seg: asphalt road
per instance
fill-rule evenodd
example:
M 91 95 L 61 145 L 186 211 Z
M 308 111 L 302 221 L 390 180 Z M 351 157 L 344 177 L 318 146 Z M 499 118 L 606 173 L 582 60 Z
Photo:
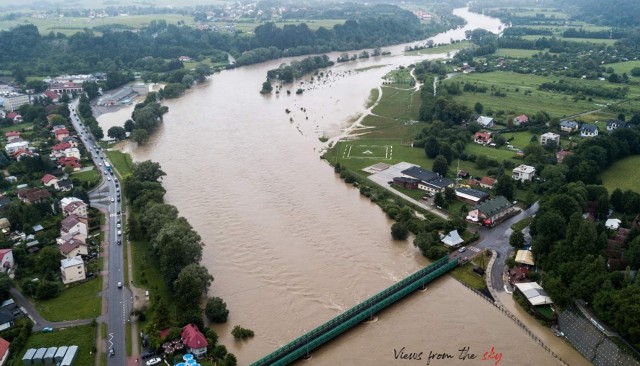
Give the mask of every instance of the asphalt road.
M 122 240 L 121 230 L 118 226 L 121 219 L 122 204 L 118 200 L 120 195 L 118 183 L 115 176 L 110 174 L 105 167 L 107 157 L 97 144 L 93 137 L 76 115 L 75 110 L 79 101 L 75 100 L 70 106 L 71 120 L 78 134 L 97 167 L 102 177 L 101 181 L 97 188 L 90 192 L 90 205 L 108 214 L 107 221 L 108 229 L 104 240 L 108 243 L 108 249 L 105 254 L 108 285 L 106 293 L 102 295 L 107 297 L 107 314 L 102 314 L 107 323 L 107 333 L 105 349 L 109 355 L 109 349 L 113 349 L 115 353 L 112 357 L 107 357 L 107 366 L 121 366 L 126 364 L 126 351 L 125 346 L 126 324 L 130 319 L 130 314 L 132 306 L 132 295 L 124 280 L 124 272 L 123 247 L 117 242 Z M 122 287 L 118 287 L 119 282 Z

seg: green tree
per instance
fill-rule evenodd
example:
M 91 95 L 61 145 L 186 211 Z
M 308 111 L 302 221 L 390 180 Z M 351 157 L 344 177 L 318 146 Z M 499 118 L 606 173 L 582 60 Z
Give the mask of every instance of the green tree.
M 514 230 L 510 236 L 509 241 L 510 245 L 518 249 L 523 247 L 525 243 L 525 239 L 524 235 L 521 230 Z
M 237 339 L 243 339 L 250 338 L 254 336 L 254 332 L 251 330 L 246 328 L 242 328 L 241 326 L 236 325 L 231 332 L 232 335 Z
M 125 131 L 131 133 L 135 128 L 135 122 L 131 119 L 127 119 L 129 120 L 125 121 L 124 126 Z
M 183 268 L 190 264 L 197 263 L 201 260 L 203 244 L 200 237 L 193 229 L 186 219 L 181 217 L 176 220 L 166 224 L 161 228 L 156 236 L 152 241 L 152 245 L 158 256 L 160 265 L 163 270 L 163 274 L 167 283 L 172 286 Z
M 483 154 L 479 154 L 476 158 L 475 164 L 478 169 L 484 169 L 486 168 L 488 164 L 488 160 L 487 156 Z
M 428 158 L 433 159 L 438 155 L 439 151 L 439 145 L 438 140 L 433 136 L 431 135 L 426 138 L 425 143 L 425 153 Z
M 225 302 L 219 297 L 213 297 L 208 300 L 206 306 L 205 310 L 205 314 L 210 321 L 218 323 L 225 323 L 228 317 L 229 311 Z
M 434 204 L 438 207 L 442 208 L 446 208 L 447 206 L 447 202 L 442 194 L 443 193 L 437 192 L 434 198 Z
M 395 222 L 391 227 L 391 235 L 394 240 L 406 240 L 409 234 L 409 231 L 406 225 L 402 222 Z
M 133 177 L 139 181 L 144 182 L 146 181 L 151 182 L 156 182 L 162 177 L 166 175 L 166 173 L 162 171 L 159 163 L 149 160 L 137 163 L 133 163 L 131 168 Z
M 59 273 L 60 264 L 60 260 L 63 259 L 62 255 L 57 247 L 53 246 L 46 246 L 38 252 L 37 261 L 36 259 L 38 271 L 43 274 L 49 272 L 54 272 Z
M 432 170 L 432 171 L 438 174 L 443 177 L 446 177 L 449 169 L 449 165 L 445 157 L 441 155 L 437 155 L 433 163 Z
M 442 155 L 446 160 L 449 165 L 451 164 L 453 157 L 453 152 L 451 147 L 452 146 L 447 143 L 441 143 L 439 151 L 439 155 Z
M 206 267 L 199 265 L 195 263 L 191 263 L 184 267 L 183 267 L 173 285 L 174 297 L 177 303 L 181 304 L 194 303 L 197 308 L 198 301 L 207 291 L 213 281 L 213 276 L 210 275 Z
M 111 138 L 117 140 L 122 140 L 126 138 L 126 132 L 124 128 L 122 127 L 117 126 L 113 126 L 107 131 L 107 135 Z
M 156 203 L 148 206 L 146 208 L 141 214 L 141 223 L 143 229 L 152 241 L 163 226 L 178 219 L 178 211 L 175 206 L 167 204 Z
M 511 201 L 514 199 L 515 191 L 514 182 L 509 176 L 504 176 L 498 180 L 495 187 L 496 195 L 504 196 L 507 200 Z
M 149 138 L 149 136 L 148 132 L 144 129 L 135 128 L 130 134 L 130 136 L 131 140 L 140 144 L 143 144 L 147 142 Z
M 0 301 L 4 301 L 10 297 L 10 290 L 12 286 L 13 288 L 13 280 L 6 273 L 2 272 L 1 274 L 0 272 Z
M 273 88 L 270 81 L 269 80 L 265 80 L 267 81 L 263 82 L 261 91 L 259 91 L 263 94 L 266 94 L 271 93 Z
M 482 104 L 480 102 L 476 102 L 474 106 L 474 111 L 479 114 L 482 114 L 484 108 Z

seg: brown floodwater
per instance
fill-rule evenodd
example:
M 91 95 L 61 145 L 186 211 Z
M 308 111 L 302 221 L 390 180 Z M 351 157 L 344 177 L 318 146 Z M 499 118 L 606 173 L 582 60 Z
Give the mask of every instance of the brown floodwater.
M 179 99 L 162 102 L 170 108 L 162 125 L 145 146 L 126 146 L 135 161 L 150 159 L 159 162 L 165 172 L 166 202 L 175 205 L 200 234 L 206 244 L 202 262 L 215 278 L 209 296 L 222 296 L 231 312 L 227 324 L 213 326 L 230 352 L 235 353 L 241 365 L 249 364 L 428 264 L 410 242 L 393 242 L 390 237 L 391 220 L 374 204 L 340 180 L 319 156 L 325 145 L 318 137 L 339 138 L 365 110 L 370 90 L 381 85 L 381 77 L 393 69 L 428 57 L 402 55 L 405 45 L 386 47 L 393 55 L 337 65 L 326 70 L 327 77 L 283 87 L 281 94 L 265 96 L 258 93 L 267 71 L 288 60 L 279 60 L 218 73 Z M 447 275 L 420 292 L 414 294 L 312 353 L 312 357 L 298 364 L 327 365 L 391 365 L 404 363 L 426 365 L 550 365 L 558 362 L 534 342 L 505 315 Z M 464 38 L 464 29 L 482 28 L 498 32 L 500 21 L 460 9 L 455 11 L 469 21 L 467 27 L 438 35 L 435 42 Z M 590 364 L 560 339 L 548 337 L 547 345 L 572 365 Z M 131 113 L 131 106 L 103 116 L 98 119 L 105 130 L 112 125 L 122 125 Z M 235 324 L 254 329 L 255 337 L 249 341 L 235 342 L 229 332 Z M 451 354 L 455 358 L 427 360 L 430 352 Z M 460 360 L 460 348 L 478 355 L 475 359 Z M 501 361 L 480 359 L 493 348 Z M 394 357 L 413 353 L 422 360 L 406 361 Z M 301 96 L 294 93 L 298 87 L 306 90 Z M 447 55 L 433 55 L 428 58 L 441 58 Z M 549 332 L 541 327 L 535 333 Z

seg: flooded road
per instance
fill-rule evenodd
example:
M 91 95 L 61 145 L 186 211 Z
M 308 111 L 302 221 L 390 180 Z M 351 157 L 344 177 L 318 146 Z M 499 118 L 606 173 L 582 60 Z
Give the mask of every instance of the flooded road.
M 209 296 L 222 296 L 230 310 L 228 324 L 214 326 L 223 344 L 238 357 L 239 365 L 245 365 L 269 353 L 426 265 L 426 261 L 410 242 L 394 242 L 390 236 L 391 222 L 380 209 L 334 175 L 332 168 L 318 157 L 324 145 L 318 138 L 339 136 L 366 108 L 365 103 L 371 89 L 380 86 L 382 76 L 393 69 L 427 57 L 401 55 L 405 45 L 384 48 L 392 51 L 392 56 L 336 65 L 325 72 L 329 75 L 322 80 L 285 87 L 279 95 L 264 96 L 258 93 L 267 71 L 289 60 L 279 60 L 222 72 L 213 76 L 207 84 L 194 87 L 183 98 L 162 102 L 170 108 L 162 126 L 144 147 L 128 146 L 135 161 L 150 159 L 159 162 L 166 173 L 163 184 L 167 190 L 166 201 L 176 206 L 200 234 L 206 244 L 202 262 L 215 278 Z M 558 363 L 510 320 L 485 301 L 450 277 L 446 276 L 429 286 L 428 291 L 416 293 L 378 315 L 376 320 L 359 326 L 313 353 L 312 358 L 298 364 L 329 365 L 387 365 L 407 363 L 395 357 L 402 348 L 407 352 L 424 352 L 421 360 L 410 364 L 453 365 L 550 365 Z M 498 20 L 457 9 L 467 20 L 469 29 L 481 27 L 496 32 L 500 24 Z M 589 364 L 560 341 L 552 339 L 551 347 L 572 365 Z M 112 125 L 122 125 L 131 112 L 130 106 L 116 113 L 100 116 L 99 121 L 105 131 Z M 235 342 L 229 333 L 235 324 L 255 330 L 256 337 L 246 342 Z M 464 28 L 439 35 L 442 42 L 464 37 Z M 455 355 L 447 359 L 426 361 L 430 351 Z M 479 359 L 492 348 L 501 355 L 501 361 Z M 478 358 L 461 360 L 458 350 L 466 347 Z M 306 89 L 302 95 L 294 94 L 297 87 Z

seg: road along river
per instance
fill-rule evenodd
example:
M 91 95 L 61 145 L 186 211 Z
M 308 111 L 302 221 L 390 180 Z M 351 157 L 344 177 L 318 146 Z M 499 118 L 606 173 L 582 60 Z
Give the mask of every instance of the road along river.
M 264 96 L 258 93 L 267 71 L 291 60 L 278 60 L 214 74 L 206 85 L 196 86 L 180 99 L 162 102 L 170 108 L 162 126 L 145 146 L 127 146 L 135 161 L 150 159 L 159 162 L 165 172 L 166 201 L 177 206 L 206 242 L 202 264 L 216 277 L 209 295 L 222 297 L 231 309 L 228 324 L 214 326 L 223 344 L 237 356 L 241 366 L 254 361 L 428 264 L 410 242 L 393 242 L 390 237 L 390 221 L 380 209 L 334 175 L 332 168 L 318 157 L 323 146 L 318 137 L 339 135 L 363 112 L 370 89 L 380 86 L 382 76 L 392 69 L 418 61 L 427 56 L 403 56 L 404 44 L 386 48 L 393 55 L 338 65 L 324 71 L 330 75 L 322 82 L 295 84 L 291 94 Z M 389 365 L 406 362 L 401 356 L 415 353 L 413 364 L 450 365 L 542 365 L 559 364 L 500 311 L 447 275 L 430 286 L 425 292 L 418 292 L 313 353 L 311 359 L 298 363 L 317 365 Z M 457 8 L 456 13 L 468 21 L 467 27 L 435 36 L 436 43 L 464 38 L 464 29 L 484 28 L 496 33 L 501 25 L 498 20 Z M 545 343 L 571 365 L 588 364 L 580 355 L 558 338 Z M 124 123 L 131 113 L 132 107 L 98 117 L 103 129 Z M 256 337 L 246 342 L 235 342 L 229 333 L 235 324 L 254 329 Z M 428 359 L 430 353 L 454 355 L 443 359 Z M 294 93 L 298 86 L 307 89 L 301 96 Z M 494 358 L 481 361 L 485 351 Z

